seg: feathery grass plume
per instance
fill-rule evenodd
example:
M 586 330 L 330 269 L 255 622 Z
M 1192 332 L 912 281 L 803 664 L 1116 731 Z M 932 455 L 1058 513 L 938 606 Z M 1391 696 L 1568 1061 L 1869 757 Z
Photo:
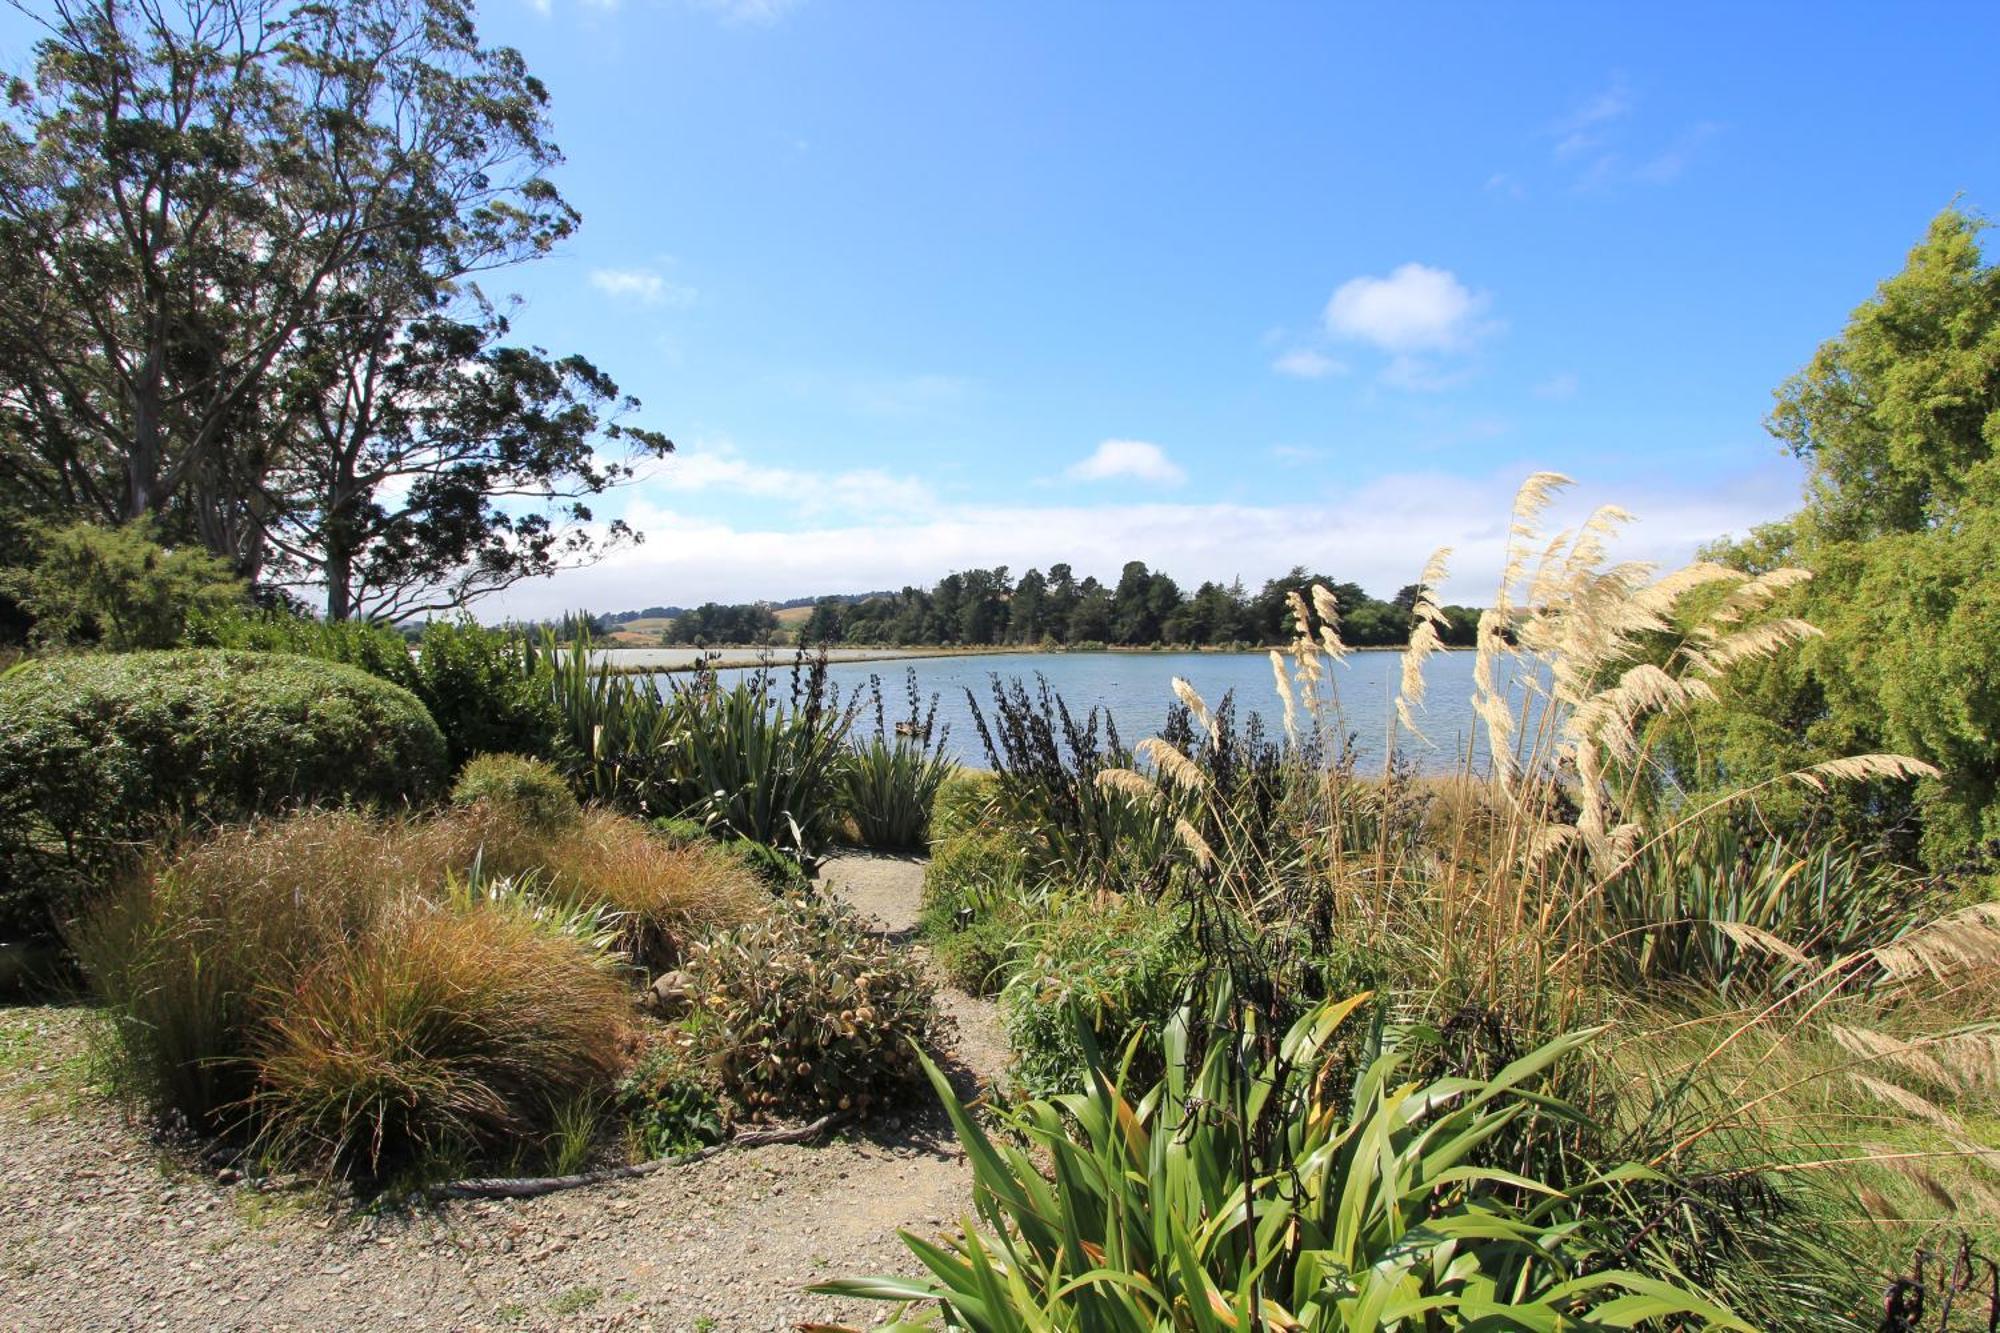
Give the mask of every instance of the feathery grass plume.
M 1966 1131 L 1962 1122 L 1926 1098 L 1904 1087 L 1858 1071 L 1850 1071 L 1848 1076 L 1853 1083 L 1878 1100 L 1916 1118 L 1928 1121 L 1956 1134 L 1963 1135 Z
M 1951 1085 L 1956 1081 L 1940 1060 L 1918 1043 L 1908 1042 L 1878 1031 L 1842 1023 L 1828 1024 L 1827 1032 L 1840 1047 L 1864 1060 L 1892 1066 L 1940 1085 Z
M 1193 854 L 1198 864 L 1205 870 L 1216 862 L 1213 850 L 1197 829 L 1186 818 L 1177 818 L 1174 825 L 1175 836 L 1188 851 Z
M 1893 980 L 1906 981 L 1928 976 L 1944 979 L 1956 973 L 2000 967 L 2000 903 L 1988 902 L 1959 909 L 1870 951 L 1870 956 Z
M 1828 760 L 1795 771 L 1787 776 L 1817 791 L 1827 791 L 1826 779 L 1854 782 L 1863 782 L 1875 779 L 1895 779 L 1919 777 L 1936 778 L 1941 777 L 1940 770 L 1925 762 L 1908 756 L 1892 754 L 1864 754 Z
M 1183 678 L 1177 676 L 1172 679 L 1172 688 L 1177 698 L 1201 727 L 1208 746 L 1213 750 L 1220 742 L 1215 719 L 1204 700 L 1189 682 Z
M 1322 585 L 1315 585 L 1311 588 L 1312 602 L 1320 620 L 1319 645 L 1332 661 L 1341 661 L 1348 655 L 1349 649 L 1339 635 L 1340 617 L 1337 599 L 1331 591 Z
M 1435 598 L 1435 590 L 1447 575 L 1451 548 L 1445 547 L 1434 552 L 1420 573 L 1416 599 L 1412 609 L 1413 622 L 1408 643 L 1400 659 L 1400 682 L 1395 704 L 1396 716 L 1401 725 L 1421 740 L 1429 742 L 1415 722 L 1414 710 L 1422 707 L 1426 691 L 1423 663 L 1441 647 L 1441 630 L 1446 624 L 1445 617 Z
M 1163 794 L 1158 786 L 1143 775 L 1133 770 L 1124 768 L 1104 768 L 1096 774 L 1095 783 L 1102 791 L 1118 793 L 1141 803 L 1151 804 L 1159 800 Z
M 1717 930 L 1740 946 L 1776 957 L 1795 965 L 1804 966 L 1810 964 L 1810 958 L 1803 951 L 1769 931 L 1747 922 L 1731 920 L 1719 920 L 1714 923 Z
M 1208 784 L 1207 776 L 1198 765 L 1171 744 L 1157 737 L 1152 737 L 1140 742 L 1135 748 L 1135 755 L 1152 763 L 1167 782 L 1185 791 L 1196 792 L 1204 790 Z
M 1273 672 L 1275 688 L 1283 706 L 1284 731 L 1288 741 L 1295 745 L 1297 741 L 1296 706 L 1291 684 L 1286 672 L 1284 658 L 1278 649 L 1273 649 L 1268 652 Z

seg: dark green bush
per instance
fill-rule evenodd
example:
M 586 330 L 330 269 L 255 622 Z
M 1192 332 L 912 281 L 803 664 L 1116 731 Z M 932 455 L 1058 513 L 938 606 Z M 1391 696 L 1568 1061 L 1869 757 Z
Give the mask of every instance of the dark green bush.
M 453 802 L 464 807 L 483 802 L 509 813 L 530 828 L 543 833 L 575 826 L 581 819 L 581 808 L 563 776 L 546 762 L 511 754 L 490 754 L 473 757 L 461 770 L 452 793 Z
M 707 845 L 717 848 L 755 875 L 760 882 L 779 895 L 808 891 L 812 879 L 797 859 L 786 852 L 749 839 L 730 836 L 725 829 L 713 832 L 698 821 L 686 818 L 660 818 L 650 822 L 654 830 L 674 845 L 683 847 Z
M 550 683 L 552 666 L 532 653 L 522 637 L 468 622 L 432 622 L 415 645 L 391 628 L 356 622 L 327 623 L 290 615 L 213 617 L 197 624 L 188 641 L 205 646 L 294 654 L 351 665 L 411 691 L 429 710 L 444 736 L 453 769 L 480 753 L 515 753 L 540 758 L 555 757 L 559 742 L 559 719 Z
M 755 922 L 696 945 L 684 966 L 704 1019 L 699 1032 L 725 1090 L 755 1114 L 786 1109 L 809 1115 L 838 1110 L 864 1112 L 876 1104 L 910 1095 L 924 1081 L 914 1047 L 933 1044 L 942 1023 L 931 984 L 908 955 L 868 931 L 852 908 L 835 902 L 796 898 Z
M 408 692 L 345 666 L 283 655 L 200 650 L 47 659 L 28 663 L 0 679 L 0 932 L 44 930 L 85 892 L 130 866 L 142 844 L 178 826 L 234 820 L 299 804 L 331 802 L 387 807 L 430 797 L 445 774 L 444 741 L 421 703 Z

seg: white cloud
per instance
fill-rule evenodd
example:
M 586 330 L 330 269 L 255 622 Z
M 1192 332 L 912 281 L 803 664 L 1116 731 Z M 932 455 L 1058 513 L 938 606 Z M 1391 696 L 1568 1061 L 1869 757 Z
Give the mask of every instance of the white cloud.
M 1322 460 L 1325 456 L 1325 450 L 1313 447 L 1279 444 L 1271 446 L 1268 451 L 1271 457 L 1285 466 L 1300 466 Z
M 1347 367 L 1333 358 L 1312 349 L 1303 348 L 1285 352 L 1273 362 L 1272 369 L 1278 373 L 1298 378 L 1315 380 L 1346 373 Z
M 1101 442 L 1092 454 L 1067 469 L 1066 475 L 1073 480 L 1100 481 L 1126 477 L 1158 485 L 1177 486 L 1186 480 L 1184 469 L 1172 462 L 1158 445 L 1142 441 L 1110 439 Z
M 1451 271 L 1410 261 L 1384 277 L 1364 276 L 1351 279 L 1335 290 L 1324 311 L 1325 328 L 1336 336 L 1369 342 L 1389 352 L 1450 351 L 1465 348 L 1484 331 L 1478 322 L 1488 299 L 1467 289 Z
M 684 307 L 692 304 L 697 294 L 694 288 L 672 282 L 653 270 L 597 268 L 588 275 L 591 286 L 614 299 L 635 299 L 649 305 L 665 305 Z
M 756 463 L 743 456 L 731 442 L 723 440 L 700 442 L 646 467 L 642 483 L 646 492 L 688 493 L 715 492 L 732 493 L 780 502 L 805 516 L 842 512 L 896 516 L 930 511 L 938 504 L 934 491 L 923 481 L 873 468 L 853 469 L 829 473 Z
M 483 618 L 551 616 L 580 605 L 606 610 L 666 601 L 736 601 L 931 583 L 950 570 L 1006 564 L 1016 571 L 1067 560 L 1078 572 L 1114 580 L 1125 561 L 1139 558 L 1190 587 L 1205 579 L 1243 578 L 1253 585 L 1298 563 L 1351 579 L 1380 596 L 1408 583 L 1436 547 L 1453 547 L 1452 575 L 1442 587 L 1447 600 L 1487 603 L 1504 560 L 1509 506 L 1523 469 L 1475 479 L 1440 473 L 1401 473 L 1347 489 L 1328 501 L 1267 505 L 1163 503 L 1052 506 L 951 504 L 899 516 L 877 514 L 801 530 L 737 527 L 697 512 L 682 512 L 641 494 L 632 497 L 624 516 L 647 540 L 588 569 L 517 587 L 479 606 Z M 1664 485 L 1579 488 L 1563 497 L 1542 523 L 1550 533 L 1572 526 L 1599 501 L 1619 500 L 1641 516 L 1615 546 L 1615 558 L 1679 564 L 1703 541 L 1762 522 L 1796 505 L 1797 469 L 1777 465 L 1692 488 Z
M 1574 397 L 1580 389 L 1580 378 L 1574 371 L 1562 371 L 1534 386 L 1533 392 L 1537 397 L 1555 401 L 1564 401 Z

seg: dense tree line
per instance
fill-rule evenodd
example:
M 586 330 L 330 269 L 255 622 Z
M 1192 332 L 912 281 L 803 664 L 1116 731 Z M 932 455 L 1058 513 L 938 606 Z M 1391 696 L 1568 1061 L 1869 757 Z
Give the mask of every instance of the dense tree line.
M 1221 646 L 1287 642 L 1293 632 L 1286 595 L 1320 582 L 1333 591 L 1341 605 L 1343 638 L 1353 646 L 1397 646 L 1406 643 L 1419 588 L 1408 585 L 1387 602 L 1373 598 L 1357 585 L 1297 568 L 1250 593 L 1242 583 L 1204 582 L 1190 594 L 1170 577 L 1134 560 L 1125 566 L 1115 586 L 1077 575 L 1068 564 L 1029 570 L 1016 581 L 1006 566 L 951 573 L 930 588 L 906 587 L 899 592 L 817 599 L 798 636 L 806 644 Z M 665 636 L 668 643 L 762 643 L 770 640 L 778 625 L 769 605 L 708 606 L 679 617 Z M 1472 644 L 1477 611 L 1456 606 L 1447 608 L 1449 645 Z

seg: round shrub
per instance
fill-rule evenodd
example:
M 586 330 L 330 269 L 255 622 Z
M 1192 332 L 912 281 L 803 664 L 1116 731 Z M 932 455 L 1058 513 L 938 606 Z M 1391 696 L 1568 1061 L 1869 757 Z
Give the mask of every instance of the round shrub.
M 694 946 L 684 969 L 706 1020 L 699 1030 L 725 1090 L 755 1114 L 787 1109 L 809 1115 L 841 1110 L 861 1112 L 909 1093 L 924 1082 L 913 1045 L 932 1045 L 943 1029 L 932 986 L 909 956 L 869 932 L 852 908 L 833 901 L 799 898 L 786 901 L 762 919 Z
M 1034 955 L 1016 960 L 1015 970 L 1000 996 L 1003 1022 L 1016 1058 L 1011 1073 L 1022 1094 L 1040 1097 L 1080 1090 L 1089 1066 L 1078 1025 L 1090 1030 L 1107 1063 L 1116 1064 L 1128 1039 L 1144 1025 L 1158 1031 L 1174 1011 L 1198 963 L 1185 921 L 1172 909 L 1126 897 L 1113 907 L 1078 899 L 1038 930 Z M 1136 1066 L 1142 1084 L 1160 1073 L 1158 1043 L 1148 1043 Z
M 564 778 L 549 763 L 513 754 L 491 754 L 474 757 L 462 768 L 451 795 L 454 805 L 471 806 L 482 802 L 509 814 L 534 831 L 551 832 L 576 826 L 582 816 L 579 804 Z
M 444 777 L 445 746 L 438 728 L 414 695 L 353 668 L 292 656 L 199 649 L 50 659 L 27 663 L 0 679 L 0 932 L 36 932 L 67 912 L 79 892 L 102 884 L 131 865 L 135 849 L 174 826 L 229 821 L 306 803 L 350 803 L 383 807 L 429 797 Z

